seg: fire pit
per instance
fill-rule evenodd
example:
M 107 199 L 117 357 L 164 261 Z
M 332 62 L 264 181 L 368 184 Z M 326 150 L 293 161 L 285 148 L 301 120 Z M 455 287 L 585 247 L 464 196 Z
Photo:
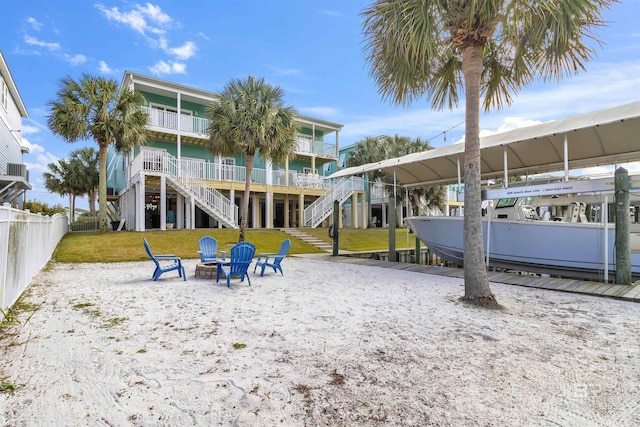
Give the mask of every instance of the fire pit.
M 215 279 L 216 275 L 217 263 L 213 262 L 208 262 L 204 263 L 200 263 L 196 265 L 195 276 L 196 278 L 209 279 Z

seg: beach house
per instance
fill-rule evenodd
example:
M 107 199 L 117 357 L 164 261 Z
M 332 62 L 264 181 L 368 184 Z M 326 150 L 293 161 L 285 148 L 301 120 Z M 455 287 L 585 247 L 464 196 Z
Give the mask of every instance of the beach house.
M 108 182 L 109 214 L 114 222 L 125 220 L 127 229 L 141 231 L 149 229 L 226 227 L 237 228 L 239 224 L 239 207 L 244 194 L 246 156 L 242 152 L 228 157 L 210 154 L 206 146 L 208 140 L 206 108 L 217 99 L 215 93 L 126 71 L 120 86 L 140 92 L 145 100 L 142 107 L 149 115 L 148 129 L 151 137 L 145 144 L 127 153 L 117 153 L 112 147 L 108 161 Z M 326 201 L 337 197 L 341 200 L 364 198 L 362 181 L 350 177 L 346 186 L 341 182 L 332 183 L 324 179 L 330 169 L 328 165 L 337 162 L 340 124 L 297 114 L 296 119 L 300 125 L 295 156 L 282 164 L 272 164 L 256 156 L 251 176 L 251 198 L 247 217 L 250 228 L 299 227 L 320 225 L 331 214 L 324 209 L 315 209 L 320 205 L 327 205 Z M 346 187 L 338 196 L 335 192 L 336 186 Z
M 0 204 L 8 203 L 13 207 L 21 209 L 25 193 L 32 188 L 29 182 L 28 172 L 23 160 L 23 154 L 29 152 L 28 146 L 22 144 L 22 119 L 27 118 L 28 114 L 1 50 L 0 53 Z
M 393 184 L 383 182 L 379 177 L 370 181 L 368 177 L 373 175 L 370 170 L 368 173 L 361 172 L 357 175 L 363 175 L 364 185 L 364 197 L 345 200 L 341 207 L 341 227 L 357 227 L 363 224 L 368 224 L 363 228 L 372 227 L 380 227 L 387 228 L 389 224 L 389 198 L 394 190 Z M 464 183 L 446 185 L 443 206 L 421 206 L 421 215 L 433 215 L 456 216 L 461 215 L 463 203 L 458 200 L 458 194 L 464 192 Z M 349 167 L 349 159 L 363 141 L 340 147 L 337 162 L 327 165 L 325 175 L 330 176 L 337 171 Z M 414 214 L 413 209 L 410 205 L 408 197 L 403 197 L 401 202 L 396 204 L 395 218 L 398 224 L 402 225 L 405 218 Z M 395 190 L 402 195 L 407 190 L 400 182 Z M 361 218 L 360 213 L 370 210 L 372 211 L 366 216 Z

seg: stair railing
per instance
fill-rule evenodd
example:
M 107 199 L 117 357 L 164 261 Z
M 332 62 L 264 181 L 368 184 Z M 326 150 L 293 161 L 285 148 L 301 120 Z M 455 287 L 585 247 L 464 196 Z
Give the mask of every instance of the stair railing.
M 188 163 L 191 161 L 182 161 L 185 167 L 179 167 L 178 159 L 170 154 L 165 152 L 143 150 L 141 153 L 143 169 L 166 173 L 174 182 L 182 187 L 187 193 L 196 198 L 203 208 L 213 214 L 219 220 L 229 226 L 234 228 L 238 228 L 238 207 L 229 199 L 216 189 L 203 185 L 203 183 L 206 179 L 203 175 L 205 170 L 201 168 L 195 168 Z
M 363 178 L 357 177 L 350 177 L 348 178 L 342 178 L 332 185 L 329 190 L 304 210 L 304 227 L 316 227 L 325 219 L 330 215 L 333 209 L 333 204 L 336 200 L 341 204 L 351 196 L 356 191 L 364 191 L 364 182 Z

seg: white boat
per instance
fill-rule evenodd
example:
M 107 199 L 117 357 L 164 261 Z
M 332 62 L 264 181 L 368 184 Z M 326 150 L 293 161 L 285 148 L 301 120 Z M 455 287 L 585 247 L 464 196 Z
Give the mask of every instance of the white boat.
M 512 197 L 498 200 L 488 217 L 483 218 L 483 241 L 490 266 L 500 268 L 578 278 L 601 280 L 605 278 L 605 264 L 608 269 L 608 277 L 614 279 L 616 270 L 615 225 L 599 222 L 600 207 L 594 203 L 595 209 L 589 212 L 587 203 L 579 201 L 580 197 L 560 197 L 556 199 L 549 197 Z M 406 222 L 420 240 L 434 253 L 448 262 L 462 266 L 464 258 L 463 217 L 431 216 L 406 217 Z M 632 278 L 640 279 L 640 227 L 636 215 L 633 219 L 637 222 L 631 225 L 630 241 Z M 557 207 L 563 204 L 564 215 L 559 215 L 560 209 L 553 209 L 554 203 Z

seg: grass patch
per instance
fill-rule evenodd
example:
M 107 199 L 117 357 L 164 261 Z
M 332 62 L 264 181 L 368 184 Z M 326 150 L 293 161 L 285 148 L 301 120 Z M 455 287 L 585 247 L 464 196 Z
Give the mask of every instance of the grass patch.
M 128 320 L 128 318 L 126 317 L 113 317 L 115 318 L 107 319 L 101 326 L 101 328 L 109 328 L 122 324 Z
M 339 245 L 340 249 L 354 252 L 376 250 L 388 250 L 389 246 L 389 230 L 385 228 L 355 229 L 348 228 L 339 229 Z M 407 228 L 398 228 L 396 231 L 396 248 L 415 248 L 415 235 Z M 306 228 L 301 231 L 329 243 L 332 242 L 328 235 L 327 229 L 323 228 L 318 228 L 308 229 Z
M 95 306 L 95 304 L 93 303 L 81 303 L 73 306 L 74 309 L 80 309 Z
M 233 346 L 233 348 L 237 350 L 246 348 L 247 345 L 242 343 L 234 343 Z
M 175 254 L 184 259 L 198 258 L 198 240 L 205 235 L 210 235 L 218 240 L 218 250 L 225 250 L 229 253 L 231 247 L 238 242 L 239 231 L 231 229 L 197 229 L 195 230 L 180 230 L 141 232 L 113 232 L 109 233 L 89 232 L 72 232 L 65 235 L 59 244 L 56 253 L 56 261 L 70 263 L 101 262 L 121 262 L 149 260 L 142 243 L 142 238 L 146 237 L 154 254 Z M 248 230 L 245 234 L 245 240 L 256 245 L 256 253 L 273 253 L 278 251 L 282 242 L 286 238 L 291 238 L 292 244 L 289 254 L 312 253 L 322 253 L 323 251 L 317 248 L 278 230 L 271 229 L 267 230 Z
M 55 257 L 57 262 L 75 263 L 96 262 L 124 262 L 149 260 L 142 244 L 142 238 L 146 237 L 154 253 L 161 254 L 172 253 L 184 259 L 198 258 L 198 240 L 206 234 L 218 239 L 218 249 L 229 252 L 231 247 L 238 242 L 239 231 L 231 229 L 217 229 L 178 230 L 134 232 L 112 232 L 108 233 L 90 232 L 70 232 L 63 237 L 56 250 Z M 325 252 L 301 240 L 275 229 L 246 230 L 245 240 L 256 245 L 256 253 L 274 253 L 278 251 L 283 240 L 288 237 L 292 242 L 289 255 Z M 388 229 L 381 228 L 365 229 L 342 228 L 339 233 L 340 250 L 353 251 L 388 250 Z M 396 229 L 396 248 L 415 248 L 415 237 L 407 228 Z M 326 228 L 303 228 L 305 233 L 331 244 Z
M 26 290 L 12 306 L 7 308 L 4 310 L 0 308 L 0 312 L 3 318 L 0 324 L 0 340 L 2 337 L 1 333 L 7 328 L 14 326 L 26 324 L 36 312 L 40 309 L 40 305 L 27 302 L 23 299 L 28 295 L 29 290 Z M 27 317 L 24 321 L 20 321 L 19 316 L 26 313 L 29 313 Z
M 14 391 L 18 388 L 18 386 L 14 384 L 7 381 L 8 378 L 0 378 L 0 393 L 10 393 Z

